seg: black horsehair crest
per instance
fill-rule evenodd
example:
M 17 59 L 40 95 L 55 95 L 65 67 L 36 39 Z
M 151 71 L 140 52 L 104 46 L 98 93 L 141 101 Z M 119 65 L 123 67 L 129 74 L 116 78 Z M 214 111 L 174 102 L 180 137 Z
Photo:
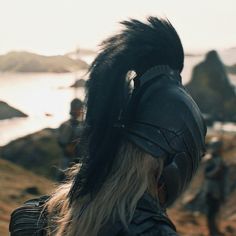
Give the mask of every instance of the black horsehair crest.
M 72 188 L 70 192 L 70 197 L 71 201 L 78 197 L 89 193 L 92 195 L 98 191 L 108 174 L 112 164 L 118 147 L 119 147 L 122 134 L 115 126 L 125 105 L 130 94 L 130 87 L 127 78 L 127 74 L 131 72 L 137 76 L 141 75 L 153 66 L 162 65 L 167 65 L 180 73 L 183 69 L 184 53 L 180 39 L 176 31 L 168 20 L 154 17 L 149 17 L 145 23 L 132 19 L 120 23 L 124 26 L 122 31 L 111 37 L 101 43 L 101 50 L 89 69 L 90 75 L 86 88 L 87 92 L 86 98 L 87 102 L 87 113 L 85 123 L 84 137 L 82 145 L 85 145 L 85 156 L 81 170 L 76 177 Z

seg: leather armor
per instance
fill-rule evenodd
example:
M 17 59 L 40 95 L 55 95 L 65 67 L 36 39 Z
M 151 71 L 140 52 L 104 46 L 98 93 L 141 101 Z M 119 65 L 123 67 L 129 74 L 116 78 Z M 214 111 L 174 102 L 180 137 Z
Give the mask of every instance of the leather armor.
M 165 211 L 158 204 L 149 194 L 145 193 L 138 203 L 132 220 L 130 224 L 126 230 L 123 225 L 119 222 L 113 223 L 108 223 L 100 232 L 97 236 L 178 236 L 175 227 L 168 217 Z
M 98 236 L 178 236 L 175 227 L 168 217 L 166 213 L 151 196 L 145 193 L 138 203 L 132 220 L 130 224 L 126 230 L 120 222 L 109 223 L 99 232 Z M 45 236 L 46 234 L 47 221 L 46 212 L 42 213 L 42 207 L 44 203 L 48 200 L 49 196 L 44 196 L 37 199 L 33 199 L 28 201 L 22 206 L 16 209 L 12 214 L 9 228 L 11 236 Z

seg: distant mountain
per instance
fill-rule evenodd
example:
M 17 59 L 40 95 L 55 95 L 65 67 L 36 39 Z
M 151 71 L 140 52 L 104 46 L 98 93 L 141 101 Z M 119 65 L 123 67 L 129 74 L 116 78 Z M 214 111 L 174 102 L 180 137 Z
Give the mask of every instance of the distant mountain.
M 236 121 L 236 100 L 235 87 L 231 84 L 229 79 L 224 65 L 220 59 L 216 51 L 211 51 L 207 53 L 205 60 L 194 67 L 191 80 L 186 86 L 187 90 L 189 91 L 193 98 L 199 106 L 202 112 L 213 118 L 213 120 L 232 121 Z
M 10 52 L 4 55 L 0 55 L 0 71 L 5 72 L 49 72 L 60 73 L 76 71 L 83 69 L 87 69 L 88 67 L 87 63 L 80 59 L 75 60 L 66 56 L 45 56 L 27 52 L 23 51 L 24 52 Z
M 2 101 L 0 101 L 0 120 L 13 118 L 16 117 L 27 117 L 27 115 L 17 109 L 16 109 L 12 107 L 6 103 Z

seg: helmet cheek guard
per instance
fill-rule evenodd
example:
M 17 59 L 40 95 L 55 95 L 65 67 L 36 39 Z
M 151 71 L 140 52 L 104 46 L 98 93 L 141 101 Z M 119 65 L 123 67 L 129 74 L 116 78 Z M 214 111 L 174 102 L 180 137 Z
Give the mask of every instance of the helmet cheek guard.
M 183 152 L 184 153 L 179 153 L 174 156 L 171 163 L 165 167 L 162 173 L 161 179 L 163 180 L 165 186 L 167 197 L 165 202 L 165 206 L 167 206 L 171 205 L 180 194 L 185 190 L 189 183 L 190 179 L 187 178 L 191 176 L 192 169 L 190 159 L 187 155 L 187 154 Z
M 164 158 L 165 162 L 161 179 L 163 179 L 167 197 L 165 204 L 167 206 L 171 205 L 186 188 L 190 182 L 198 167 L 202 156 L 205 150 L 205 143 L 206 127 L 199 108 L 181 84 L 181 78 L 178 72 L 174 71 L 168 66 L 156 66 L 148 71 L 135 81 L 136 87 L 135 87 L 123 116 L 123 122 L 124 132 L 128 139 L 135 144 L 151 155 L 155 158 Z

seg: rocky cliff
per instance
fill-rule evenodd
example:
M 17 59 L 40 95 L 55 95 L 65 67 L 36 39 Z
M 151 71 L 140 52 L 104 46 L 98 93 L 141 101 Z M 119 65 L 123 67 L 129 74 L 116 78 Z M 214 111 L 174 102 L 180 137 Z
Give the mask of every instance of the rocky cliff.
M 37 174 L 43 175 L 52 179 L 56 179 L 57 177 L 59 164 L 63 155 L 60 148 L 57 143 L 56 136 L 56 130 L 47 128 L 33 134 L 28 135 L 11 142 L 5 146 L 0 149 L 0 156 L 5 159 L 23 167 L 28 170 L 30 170 Z
M 56 141 L 55 134 L 56 130 L 50 129 L 43 130 L 14 141 L 2 148 L 2 154 L 4 158 L 10 160 L 11 162 L 0 159 L 0 188 L 5 190 L 0 192 L 0 235 L 7 235 L 8 229 L 9 213 L 27 199 L 50 192 L 53 188 L 53 183 L 47 179 L 32 173 L 34 172 L 53 177 L 54 170 L 50 167 L 53 165 L 56 166 L 62 155 Z M 177 227 L 180 236 L 208 236 L 205 216 L 200 209 L 207 207 L 205 203 L 197 199 L 204 183 L 203 170 L 204 172 L 204 163 L 202 163 L 197 174 L 187 191 L 183 194 L 172 208 L 168 212 L 170 217 Z M 236 172 L 236 164 L 235 160 L 236 150 L 236 139 L 235 135 L 225 133 L 222 137 L 224 144 L 224 153 L 223 157 L 226 163 L 229 167 L 230 193 L 225 204 L 222 207 L 219 217 L 221 218 L 220 227 L 226 236 L 231 236 L 236 235 Z M 24 169 L 11 163 L 13 162 L 25 167 Z M 33 172 L 25 171 L 26 168 Z
M 71 72 L 89 68 L 88 67 L 88 64 L 80 59 L 75 59 L 77 60 L 72 59 L 67 56 L 45 56 L 27 52 L 10 52 L 4 55 L 0 55 L 0 71 L 7 72 L 47 72 L 60 73 Z
M 14 108 L 7 104 L 6 102 L 0 101 L 0 120 L 13 118 L 16 117 L 27 117 L 27 115 L 17 109 Z
M 236 73 L 236 64 L 235 64 L 231 66 L 226 66 L 226 69 L 229 74 L 231 74 L 235 75 Z
M 225 67 L 221 61 L 216 51 L 210 51 L 206 56 L 205 60 L 196 66 L 193 70 L 191 81 L 185 86 L 190 93 L 200 108 L 203 113 L 209 116 L 214 120 L 229 121 L 236 121 L 236 99 L 235 88 L 230 82 L 227 75 Z

